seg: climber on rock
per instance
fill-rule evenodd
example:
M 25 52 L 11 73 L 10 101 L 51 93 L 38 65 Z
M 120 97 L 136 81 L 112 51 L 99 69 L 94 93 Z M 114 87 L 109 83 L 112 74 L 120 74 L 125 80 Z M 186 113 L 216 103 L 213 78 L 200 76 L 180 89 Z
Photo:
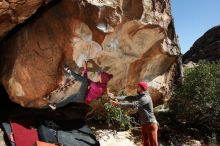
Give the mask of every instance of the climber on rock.
M 114 75 L 104 72 L 99 72 L 98 77 L 98 81 L 96 82 L 93 81 L 88 78 L 88 63 L 90 63 L 94 66 L 98 66 L 92 61 L 87 61 L 89 62 L 85 62 L 83 67 L 82 76 L 76 73 L 68 67 L 69 66 L 64 65 L 64 71 L 68 72 L 70 74 L 74 77 L 74 79 L 81 82 L 81 85 L 79 90 L 77 94 L 69 97 L 63 101 L 54 105 L 48 105 L 53 109 L 54 109 L 62 107 L 70 103 L 75 102 L 79 102 L 89 104 L 93 100 L 95 100 L 99 98 L 106 92 L 107 88 L 107 84 L 111 79 L 113 76 Z
M 152 99 L 147 90 L 149 86 L 148 83 L 144 82 L 139 82 L 137 85 L 137 92 L 138 94 L 134 96 L 119 96 L 117 97 L 113 94 L 109 92 L 108 95 L 113 99 L 111 102 L 113 106 L 128 107 L 134 108 L 138 108 L 138 112 L 140 121 L 141 122 L 143 139 L 143 146 L 158 146 L 157 134 L 158 128 L 158 124 L 153 111 L 153 104 Z M 128 102 L 123 102 L 123 101 L 127 101 Z

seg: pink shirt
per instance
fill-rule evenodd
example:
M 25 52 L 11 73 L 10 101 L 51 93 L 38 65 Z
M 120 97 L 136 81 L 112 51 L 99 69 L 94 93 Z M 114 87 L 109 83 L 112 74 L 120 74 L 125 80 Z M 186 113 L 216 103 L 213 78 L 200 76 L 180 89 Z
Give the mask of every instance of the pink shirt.
M 105 83 L 95 82 L 88 79 L 88 75 L 87 74 L 88 70 L 87 69 L 83 71 L 83 76 L 87 78 L 89 81 L 89 87 L 86 97 L 86 101 L 84 101 L 88 104 L 91 104 L 89 103 L 93 100 L 95 100 L 103 95 L 106 90 L 107 87 L 107 83 Z

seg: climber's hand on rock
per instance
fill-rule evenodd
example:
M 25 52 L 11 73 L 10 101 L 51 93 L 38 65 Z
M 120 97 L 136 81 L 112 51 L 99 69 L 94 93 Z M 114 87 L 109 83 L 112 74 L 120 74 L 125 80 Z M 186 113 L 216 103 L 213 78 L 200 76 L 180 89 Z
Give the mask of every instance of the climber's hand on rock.
M 112 99 L 116 99 L 116 98 L 113 93 L 107 92 L 108 96 Z
M 115 95 L 112 93 L 111 93 L 109 88 L 107 88 L 107 95 L 112 99 L 116 99 Z

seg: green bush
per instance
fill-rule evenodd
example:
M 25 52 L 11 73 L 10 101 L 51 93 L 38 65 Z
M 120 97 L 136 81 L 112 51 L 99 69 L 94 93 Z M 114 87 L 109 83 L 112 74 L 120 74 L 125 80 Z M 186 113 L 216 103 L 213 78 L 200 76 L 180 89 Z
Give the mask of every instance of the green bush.
M 184 79 L 183 84 L 175 89 L 174 96 L 170 103 L 170 107 L 171 111 L 175 112 L 176 115 L 179 116 L 183 117 L 190 122 L 195 122 L 199 124 L 208 124 L 212 126 L 215 128 L 215 124 L 220 121 L 220 62 L 206 63 L 202 61 L 195 67 L 190 69 L 186 69 L 184 73 Z
M 137 125 L 137 124 L 134 117 L 129 116 L 128 114 L 124 112 L 121 108 L 112 106 L 110 103 L 105 103 L 104 105 L 106 112 L 106 121 L 110 127 L 111 126 L 112 126 L 117 129 L 122 130 L 126 130 L 132 128 L 136 125 Z
M 106 125 L 105 128 L 107 128 L 116 129 L 121 131 L 130 129 L 137 125 L 136 119 L 134 117 L 130 116 L 130 113 L 133 113 L 129 110 L 124 110 L 118 107 L 115 107 L 111 105 L 108 97 L 103 97 L 96 101 L 97 102 L 92 103 L 93 111 L 88 115 L 87 120 L 87 121 L 89 120 L 99 124 L 100 125 Z

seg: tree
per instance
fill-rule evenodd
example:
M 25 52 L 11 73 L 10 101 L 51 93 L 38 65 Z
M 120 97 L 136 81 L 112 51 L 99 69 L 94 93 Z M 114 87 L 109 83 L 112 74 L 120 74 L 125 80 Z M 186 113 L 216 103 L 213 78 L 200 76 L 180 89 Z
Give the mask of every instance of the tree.
M 170 109 L 178 116 L 185 119 L 186 121 L 200 125 L 203 125 L 210 129 L 216 130 L 220 128 L 220 125 L 216 124 L 220 122 L 220 61 L 218 62 L 205 63 L 204 61 L 200 61 L 198 66 L 194 67 L 195 68 L 187 69 L 184 73 L 184 83 L 180 86 L 176 87 L 175 92 L 173 98 L 170 103 Z

